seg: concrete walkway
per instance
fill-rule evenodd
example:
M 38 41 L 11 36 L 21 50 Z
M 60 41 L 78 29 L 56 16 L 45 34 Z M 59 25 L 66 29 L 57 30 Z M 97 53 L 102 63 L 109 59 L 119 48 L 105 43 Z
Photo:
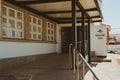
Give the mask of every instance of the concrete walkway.
M 93 67 L 94 72 L 96 73 L 99 79 L 100 80 L 120 80 L 120 64 L 118 63 L 118 59 L 120 63 L 120 55 L 118 54 L 108 54 L 107 57 L 107 59 L 111 59 L 112 62 L 106 62 L 98 63 L 96 67 Z M 86 80 L 93 80 L 93 76 L 90 71 L 86 74 L 85 79 Z
M 3 76 L 11 75 L 16 77 L 17 79 L 18 80 L 76 80 L 76 75 L 73 74 L 73 70 L 71 69 L 70 68 L 68 56 L 68 54 L 64 54 L 60 55 L 56 54 L 53 54 L 49 55 L 43 55 L 35 62 L 24 65 L 21 65 L 20 67 L 8 70 L 3 70 L 5 71 L 0 72 L 0 75 L 5 75 Z

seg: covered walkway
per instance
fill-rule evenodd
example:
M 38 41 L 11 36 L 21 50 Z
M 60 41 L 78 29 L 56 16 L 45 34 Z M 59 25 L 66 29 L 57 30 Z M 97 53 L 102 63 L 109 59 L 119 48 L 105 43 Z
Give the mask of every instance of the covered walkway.
M 5 10 L 2 8 L 6 8 L 6 14 L 8 10 L 11 10 L 11 6 L 13 10 L 12 12 L 18 12 L 16 11 L 20 9 L 21 14 L 20 21 L 23 26 L 20 27 L 23 29 L 20 29 L 21 33 L 17 33 L 15 36 L 15 31 L 19 30 L 17 26 L 15 26 L 16 28 L 15 30 L 11 32 L 13 34 L 11 35 L 6 34 L 1 36 L 1 40 L 6 41 L 10 41 L 10 40 L 14 42 L 14 38 L 16 42 L 20 42 L 23 44 L 15 44 L 16 47 L 11 49 L 14 43 L 11 44 L 10 47 L 5 45 L 6 49 L 10 49 L 10 50 L 3 52 L 2 53 L 4 56 L 2 58 L 16 57 L 30 55 L 35 55 L 41 53 L 51 53 L 55 52 L 59 53 L 58 49 L 57 48 L 61 49 L 61 44 L 60 40 L 61 40 L 60 36 L 61 26 L 66 27 L 65 24 L 68 26 L 72 27 L 72 33 L 71 37 L 72 41 L 72 49 L 74 53 L 74 70 L 76 69 L 76 65 L 77 65 L 77 70 L 73 76 L 73 70 L 71 69 L 70 68 L 68 56 L 67 54 L 57 55 L 56 54 L 44 55 L 39 56 L 39 59 L 31 63 L 7 70 L 1 71 L 1 75 L 8 75 L 19 76 L 15 78 L 19 78 L 18 80 L 24 80 L 22 79 L 20 78 L 26 78 L 28 79 L 23 79 L 26 80 L 37 80 L 81 80 L 82 78 L 82 68 L 79 69 L 80 66 L 76 64 L 80 61 L 79 57 L 79 52 L 76 51 L 80 51 L 84 58 L 83 59 L 87 57 L 86 62 L 87 64 L 87 61 L 90 62 L 90 47 L 91 49 L 90 40 L 90 26 L 95 22 L 102 22 L 102 18 L 103 18 L 101 11 L 100 4 L 101 4 L 101 0 L 88 0 L 90 1 L 84 0 L 0 0 L 0 3 L 4 6 L 1 6 L 2 10 Z M 12 13 L 11 14 L 6 16 L 3 11 L 3 14 L 0 14 L 1 18 L 0 17 L 1 21 L 3 18 L 8 19 L 10 18 L 6 17 L 9 16 L 16 21 L 13 17 L 14 15 L 11 16 Z M 79 33 L 78 34 L 77 27 L 81 25 L 81 32 Z M 76 43 L 80 42 L 81 46 L 78 47 Z M 34 28 L 34 23 L 38 25 L 39 25 L 39 27 L 35 27 Z M 28 42 L 28 44 L 24 44 L 24 42 Z M 19 21 L 19 14 L 17 14 L 18 18 Z M 11 29 L 13 28 L 10 28 L 8 24 L 7 27 Z M 4 29 L 8 32 L 7 28 Z M 33 44 L 29 43 L 33 41 Z M 18 50 L 16 52 L 16 54 L 14 50 Z M 38 15 L 39 17 L 40 19 L 38 19 Z M 5 23 L 5 25 L 7 24 L 9 23 Z M 29 25 L 29 24 L 33 24 L 33 25 Z M 5 55 L 3 54 L 7 54 L 7 56 Z M 20 75 L 22 76 L 24 77 L 20 77 Z M 36 44 L 34 43 L 39 42 Z M 5 27 L 4 24 L 3 27 Z M 36 29 L 39 28 L 39 30 Z M 77 35 L 80 34 L 80 36 Z M 5 44 L 5 42 L 2 43 Z M 24 21 L 23 19 L 24 16 Z M 37 18 L 37 23 L 36 21 Z M 54 29 L 53 27 L 54 24 Z M 41 23 L 40 22 L 41 19 Z

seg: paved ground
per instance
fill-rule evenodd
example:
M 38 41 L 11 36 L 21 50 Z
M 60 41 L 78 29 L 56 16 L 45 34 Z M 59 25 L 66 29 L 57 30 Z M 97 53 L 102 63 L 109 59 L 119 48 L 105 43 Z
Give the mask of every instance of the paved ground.
M 31 80 L 77 80 L 76 75 L 77 74 L 73 74 L 73 70 L 71 69 L 70 68 L 68 56 L 68 54 L 62 54 L 60 55 L 56 54 L 52 54 L 50 55 L 43 55 L 35 62 L 20 66 L 20 67 L 8 70 L 3 70 L 5 71 L 0 72 L 1 75 L 10 77 L 9 75 L 15 76 L 19 79 L 16 80 L 28 80 L 28 78 L 31 78 Z M 80 73 L 80 78 L 83 78 L 81 77 L 82 73 L 82 67 L 80 71 L 81 75 Z

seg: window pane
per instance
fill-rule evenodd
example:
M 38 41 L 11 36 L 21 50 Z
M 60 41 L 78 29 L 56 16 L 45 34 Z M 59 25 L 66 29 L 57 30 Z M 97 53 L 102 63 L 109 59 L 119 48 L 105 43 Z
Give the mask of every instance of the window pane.
M 38 31 L 40 34 L 41 30 L 41 29 L 42 28 L 38 27 Z
M 48 28 L 50 28 L 50 23 L 48 23 Z
M 39 39 L 41 39 L 41 35 L 39 33 L 38 38 Z
M 19 32 L 17 30 L 17 36 L 19 39 Z
M 50 36 L 48 36 L 48 40 L 50 40 Z
M 6 18 L 2 18 L 2 25 L 3 27 L 7 27 L 7 19 Z
M 32 34 L 30 32 L 29 34 L 29 38 L 32 38 Z
M 15 11 L 11 9 L 9 9 L 9 16 L 11 17 L 15 17 Z
M 53 41 L 53 37 L 51 37 L 52 42 Z
M 41 25 L 41 20 L 38 20 L 38 24 Z
M 48 34 L 50 34 L 50 30 L 48 28 Z
M 36 23 L 36 18 L 33 18 L 33 23 L 37 24 Z
M 21 31 L 20 33 L 20 37 L 23 37 L 23 35 Z
M 22 29 L 22 23 L 21 22 L 17 22 L 17 29 Z
M 32 31 L 32 27 L 30 23 L 29 26 L 29 31 Z
M 18 38 L 22 38 L 23 36 L 22 32 L 20 30 L 19 32 L 18 30 L 17 35 Z
M 36 28 L 37 30 L 36 26 L 33 26 L 33 31 L 36 32 L 37 31 Z
M 15 28 L 15 21 L 10 19 L 9 21 L 9 25 L 11 28 Z
M 16 31 L 12 30 L 12 37 L 15 37 L 15 32 Z
M 2 7 L 2 15 L 7 15 L 7 12 L 6 9 L 7 11 L 6 7 Z
M 33 34 L 33 39 L 36 39 L 36 34 Z
M 2 35 L 5 36 L 7 36 L 7 31 L 3 29 L 2 31 Z
M 53 29 L 53 23 L 51 26 L 51 29 Z
M 51 32 L 51 35 L 53 35 L 53 29 Z
M 18 19 L 22 20 L 22 13 L 18 12 L 17 12 L 17 19 Z

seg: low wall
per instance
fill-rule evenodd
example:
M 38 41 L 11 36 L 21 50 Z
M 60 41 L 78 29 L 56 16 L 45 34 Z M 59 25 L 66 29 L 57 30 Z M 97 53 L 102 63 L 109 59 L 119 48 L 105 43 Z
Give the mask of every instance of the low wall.
M 18 42 L 0 42 L 0 59 L 8 58 L 13 57 L 18 57 L 23 56 L 34 55 L 41 54 L 52 53 L 56 52 L 56 44 L 52 43 L 32 43 Z

